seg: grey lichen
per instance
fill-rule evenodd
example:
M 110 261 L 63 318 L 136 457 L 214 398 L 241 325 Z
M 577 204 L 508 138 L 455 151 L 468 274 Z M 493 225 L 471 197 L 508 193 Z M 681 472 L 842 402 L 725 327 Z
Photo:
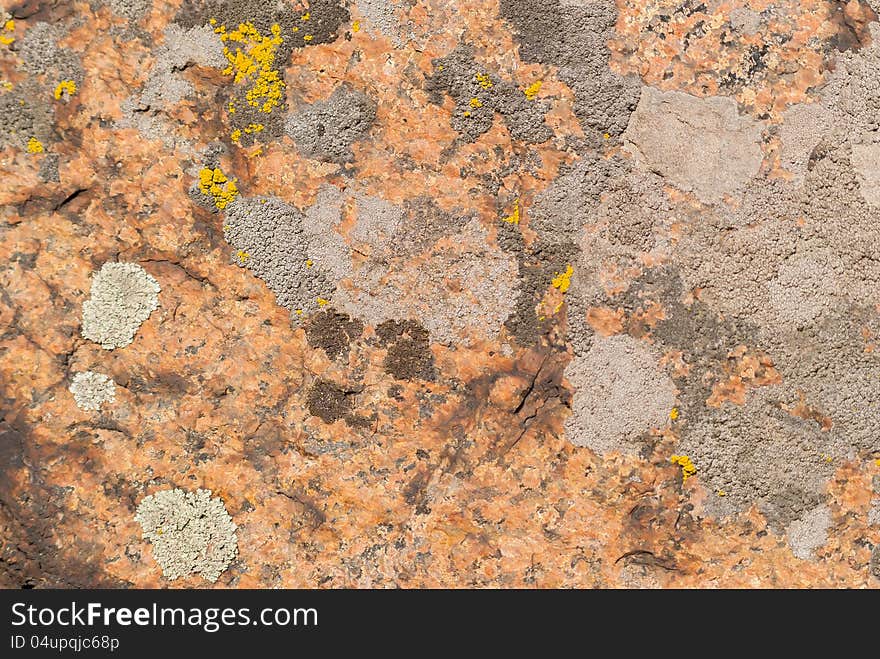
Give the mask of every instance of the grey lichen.
M 68 390 L 72 393 L 76 406 L 85 411 L 97 411 L 105 403 L 111 403 L 115 401 L 115 382 L 109 377 L 103 374 L 91 371 L 74 373 Z
M 228 513 L 222 500 L 218 497 L 213 497 L 210 490 L 204 489 L 188 492 L 178 488 L 158 492 L 143 499 L 136 511 L 135 520 L 141 525 L 144 537 L 152 543 L 152 554 L 167 579 L 172 580 L 192 574 L 199 574 L 208 581 L 215 582 L 238 554 L 237 527 Z
M 351 144 L 364 137 L 375 119 L 376 113 L 376 103 L 364 94 L 346 85 L 341 85 L 326 99 L 304 107 L 288 119 L 286 130 L 302 153 L 308 157 L 327 162 L 345 163 L 352 160 Z
M 83 303 L 82 336 L 101 345 L 104 349 L 111 350 L 129 345 L 142 324 L 158 306 L 158 295 L 161 289 L 157 281 L 138 264 L 107 262 L 93 277 L 91 287 L 91 297 Z
M 501 115 L 513 139 L 533 143 L 542 143 L 552 137 L 554 131 L 543 121 L 550 104 L 539 100 L 529 100 L 523 91 L 510 82 L 483 70 L 475 60 L 473 48 L 468 45 L 461 45 L 444 57 L 433 60 L 434 73 L 426 80 L 426 88 L 433 102 L 441 104 L 444 93 L 454 98 L 456 106 L 451 118 L 451 125 L 465 141 L 472 142 L 492 127 L 496 113 Z
M 329 299 L 335 287 L 335 283 L 322 267 L 320 258 L 310 250 L 303 224 L 303 216 L 297 208 L 273 197 L 240 198 L 227 208 L 224 232 L 226 239 L 235 249 L 233 259 L 237 264 L 250 270 L 265 283 L 276 296 L 278 304 L 287 308 L 297 315 L 317 310 Z

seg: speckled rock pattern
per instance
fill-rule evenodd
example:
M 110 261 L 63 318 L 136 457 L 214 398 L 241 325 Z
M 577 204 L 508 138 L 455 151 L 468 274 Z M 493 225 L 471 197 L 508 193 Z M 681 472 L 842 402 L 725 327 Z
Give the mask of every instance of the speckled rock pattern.
M 393 0 L 73 0 L 0 0 L 0 410 L 0 587 L 880 587 L 880 231 L 876 216 L 880 205 L 880 25 L 874 0 Z

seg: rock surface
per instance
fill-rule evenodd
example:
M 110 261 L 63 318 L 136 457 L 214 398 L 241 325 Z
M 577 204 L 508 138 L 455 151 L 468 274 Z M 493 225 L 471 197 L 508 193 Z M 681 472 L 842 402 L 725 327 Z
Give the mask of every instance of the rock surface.
M 873 1 L 656 0 L 506 0 L 76 1 L 0 1 L 0 300 L 0 587 L 879 587 L 880 231 L 876 224 L 880 33 Z M 203 505 L 216 525 L 167 539 L 155 503 L 164 521 Z M 109 265 L 113 287 L 93 279 Z M 213 537 L 224 538 L 216 556 L 205 550 Z

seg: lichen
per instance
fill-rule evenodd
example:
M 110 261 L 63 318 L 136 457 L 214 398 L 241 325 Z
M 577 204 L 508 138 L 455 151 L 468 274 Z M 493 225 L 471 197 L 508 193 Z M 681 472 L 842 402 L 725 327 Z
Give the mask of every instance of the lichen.
M 529 101 L 533 101 L 537 96 L 542 86 L 542 82 L 543 81 L 539 80 L 524 89 L 524 94 Z
M 270 113 L 283 99 L 285 84 L 278 69 L 274 66 L 277 48 L 282 44 L 281 27 L 276 23 L 271 26 L 270 35 L 262 35 L 250 21 L 239 25 L 235 30 L 227 31 L 225 24 L 214 27 L 224 44 L 234 43 L 234 51 L 227 44 L 222 51 L 228 62 L 228 66 L 223 70 L 223 74 L 233 76 L 234 83 L 249 85 L 245 95 L 247 103 L 265 113 Z
M 682 483 L 686 482 L 691 477 L 697 473 L 697 469 L 689 457 L 685 455 L 672 455 L 670 459 L 671 462 L 680 466 L 682 470 Z
M 0 31 L 0 45 L 10 45 L 15 41 L 15 37 L 12 35 L 15 30 L 15 21 L 6 13 L 6 17 L 3 21 L 3 27 Z
M 553 287 L 563 293 L 567 292 L 571 284 L 571 279 L 574 272 L 572 265 L 568 265 L 565 271 L 561 273 L 556 273 L 556 276 L 553 278 L 551 283 Z
M 143 499 L 137 508 L 135 520 L 141 525 L 144 537 L 151 542 L 153 557 L 161 568 L 165 577 L 172 580 L 198 573 L 210 582 L 216 582 L 238 553 L 237 527 L 230 517 L 222 500 L 212 496 L 211 490 L 199 489 L 194 492 L 187 492 L 181 489 L 159 491 Z
M 35 137 L 31 137 L 27 144 L 27 151 L 30 153 L 35 154 L 44 153 L 44 147 L 42 143 Z
M 54 94 L 54 98 L 59 101 L 65 93 L 70 97 L 76 93 L 77 89 L 75 81 L 71 80 L 63 80 L 55 87 Z
M 69 389 L 78 408 L 85 411 L 97 411 L 104 403 L 111 403 L 115 401 L 115 382 L 109 377 L 103 374 L 91 371 L 78 372 L 73 375 Z
M 200 169 L 199 178 L 199 188 L 203 195 L 211 197 L 215 206 L 219 210 L 223 210 L 238 197 L 238 190 L 236 184 L 236 179 L 230 179 L 224 174 L 220 168 L 206 168 Z
M 91 297 L 82 304 L 82 336 L 101 345 L 103 349 L 111 350 L 129 345 L 140 326 L 158 306 L 158 295 L 161 289 L 157 281 L 138 264 L 107 262 L 92 278 Z

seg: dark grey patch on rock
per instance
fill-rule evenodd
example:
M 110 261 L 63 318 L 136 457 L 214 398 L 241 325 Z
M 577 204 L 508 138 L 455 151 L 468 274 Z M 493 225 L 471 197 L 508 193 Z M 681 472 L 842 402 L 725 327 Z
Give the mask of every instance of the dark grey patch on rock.
M 294 49 L 334 42 L 338 37 L 338 30 L 342 24 L 348 22 L 350 15 L 344 3 L 337 0 L 312 0 L 309 4 L 309 20 L 301 20 L 305 12 L 295 11 L 291 3 L 278 1 L 242 0 L 187 0 L 181 8 L 175 19 L 178 24 L 187 28 L 204 26 L 213 18 L 218 26 L 225 25 L 228 30 L 235 29 L 239 24 L 250 21 L 262 36 L 270 35 L 272 26 L 276 23 L 281 29 L 282 43 L 276 47 L 272 68 L 278 71 L 282 78 Z M 244 96 L 251 85 L 231 85 L 230 95 L 235 105 L 235 113 L 230 116 L 232 127 L 242 131 L 240 143 L 247 147 L 256 140 L 278 139 L 285 133 L 286 94 L 282 95 L 282 101 L 268 113 L 250 105 Z M 256 133 L 247 133 L 244 129 L 253 124 L 264 125 L 264 129 Z
M 54 86 L 63 80 L 72 80 L 79 86 L 83 81 L 83 72 L 79 55 L 69 48 L 59 46 L 58 41 L 66 35 L 67 30 L 62 26 L 45 22 L 40 22 L 28 28 L 17 47 L 19 55 L 22 59 L 26 70 L 33 75 L 47 75 L 46 83 L 54 90 Z
M 43 182 L 60 182 L 59 165 L 60 158 L 58 154 L 50 154 L 45 155 L 39 169 L 38 174 L 40 178 Z
M 572 88 L 576 98 L 574 110 L 591 144 L 596 147 L 604 142 L 603 133 L 617 139 L 626 128 L 639 99 L 641 83 L 637 76 L 623 77 L 611 71 L 608 65 L 610 54 L 607 43 L 614 30 L 617 17 L 617 10 L 614 0 L 600 0 L 579 5 L 563 4 L 558 0 L 500 0 L 500 15 L 512 24 L 521 46 L 520 55 L 524 61 L 558 66 L 560 79 Z
M 432 102 L 441 104 L 445 93 L 455 100 L 456 107 L 452 114 L 451 125 L 467 142 L 472 142 L 491 128 L 496 112 L 502 116 L 513 139 L 533 143 L 542 143 L 551 138 L 554 132 L 543 120 L 550 105 L 544 101 L 527 99 L 523 91 L 512 84 L 482 70 L 474 60 L 473 49 L 470 45 L 461 45 L 444 57 L 432 60 L 433 74 L 426 79 L 426 89 Z
M 288 118 L 286 125 L 286 131 L 295 142 L 299 150 L 306 156 L 326 162 L 346 163 L 353 160 L 351 144 L 364 137 L 375 119 L 376 113 L 376 103 L 361 92 L 344 83 L 336 88 L 329 98 L 304 107 Z
M 498 243 L 501 249 L 516 256 L 518 265 L 520 294 L 516 298 L 514 310 L 505 321 L 504 326 L 508 333 L 523 347 L 530 347 L 538 343 L 552 326 L 552 319 L 548 318 L 541 319 L 535 310 L 550 286 L 553 278 L 560 272 L 564 272 L 578 251 L 575 245 L 568 243 L 559 243 L 541 240 L 527 250 L 517 225 L 501 222 L 498 228 Z
M 17 85 L 11 90 L 0 94 L 0 146 L 14 146 L 25 150 L 31 137 L 40 141 L 47 151 L 49 138 L 52 132 L 52 107 L 45 99 L 46 92 L 40 85 L 30 80 Z

